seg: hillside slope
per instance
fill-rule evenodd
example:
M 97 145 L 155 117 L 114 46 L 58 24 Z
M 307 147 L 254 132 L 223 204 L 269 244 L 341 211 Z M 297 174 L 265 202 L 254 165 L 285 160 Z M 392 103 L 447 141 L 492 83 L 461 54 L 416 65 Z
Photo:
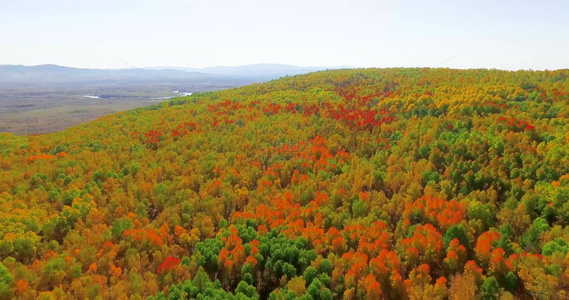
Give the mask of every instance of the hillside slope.
M 569 70 L 536 72 L 522 71 L 423 69 L 364 69 L 318 72 L 224 91 L 196 94 L 148 108 L 114 114 L 55 134 L 19 137 L 0 133 L 0 298 L 34 299 L 40 297 L 91 299 L 195 298 L 328 299 L 422 298 L 427 299 L 514 296 L 518 298 L 565 298 L 569 287 Z

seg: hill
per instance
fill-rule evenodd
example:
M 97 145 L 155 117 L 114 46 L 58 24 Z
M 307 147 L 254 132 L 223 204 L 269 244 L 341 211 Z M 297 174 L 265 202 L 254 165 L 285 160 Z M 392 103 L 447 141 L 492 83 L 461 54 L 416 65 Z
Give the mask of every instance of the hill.
M 295 75 L 324 70 L 327 69 L 322 67 L 299 67 L 290 65 L 268 64 L 261 64 L 232 67 L 219 66 L 199 69 L 195 68 L 164 67 L 117 69 L 87 69 L 66 67 L 57 65 L 48 64 L 35 66 L 9 65 L 0 65 L 0 88 L 12 88 L 21 86 L 32 87 L 55 87 L 59 86 L 80 85 L 81 87 L 119 84 L 123 85 L 146 84 L 150 83 L 154 84 L 179 83 L 190 84 L 209 83 L 238 84 L 270 80 L 290 75 Z
M 118 83 L 125 84 L 148 83 L 164 83 L 196 81 L 198 82 L 212 80 L 214 76 L 207 74 L 196 72 L 187 72 L 179 70 L 156 70 L 134 69 L 89 69 L 73 68 L 55 65 L 21 66 L 23 65 L 0 65 L 0 86 L 12 87 L 21 85 L 32 86 L 55 86 L 67 84 L 79 84 L 91 86 L 94 85 Z
M 360 69 L 318 72 L 232 89 L 191 95 L 148 107 L 114 114 L 52 134 L 23 136 L 0 134 L 0 298 L 38 298 L 168 299 L 191 298 L 235 299 L 382 299 L 471 299 L 475 296 L 487 298 L 565 298 L 569 284 L 569 118 L 569 70 L 545 71 L 454 70 L 448 69 Z

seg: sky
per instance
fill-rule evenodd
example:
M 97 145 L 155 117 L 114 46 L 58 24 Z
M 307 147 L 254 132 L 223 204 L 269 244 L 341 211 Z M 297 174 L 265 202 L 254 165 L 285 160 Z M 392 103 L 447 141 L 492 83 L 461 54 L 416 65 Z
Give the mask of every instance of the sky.
M 501 1 L 497 0 L 461 1 L 432 1 L 296 0 L 198 0 L 194 1 L 108 0 L 79 1 L 75 0 L 0 0 L 0 64 L 19 64 L 28 65 L 51 64 L 85 68 L 120 68 L 162 66 L 192 67 L 233 66 L 261 63 L 273 63 L 325 67 L 347 66 L 354 67 L 423 67 L 525 69 L 541 70 L 569 68 L 569 1 Z

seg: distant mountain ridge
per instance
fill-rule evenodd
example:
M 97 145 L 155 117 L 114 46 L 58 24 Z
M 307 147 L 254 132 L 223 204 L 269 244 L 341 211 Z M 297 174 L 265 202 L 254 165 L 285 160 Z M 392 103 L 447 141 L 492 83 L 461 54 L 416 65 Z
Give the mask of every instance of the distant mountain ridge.
M 196 72 L 188 72 L 177 70 L 123 69 L 88 69 L 74 68 L 48 64 L 48 65 L 29 66 L 17 65 L 0 65 L 0 83 L 21 84 L 50 84 L 73 83 L 135 83 L 158 82 L 175 82 L 191 80 L 192 81 L 205 81 L 215 78 L 213 75 Z
M 159 67 L 118 69 L 87 69 L 68 67 L 50 64 L 33 66 L 13 65 L 0 65 L 0 85 L 57 85 L 69 83 L 90 85 L 97 84 L 130 84 L 153 83 L 202 83 L 222 80 L 227 81 L 237 80 L 264 81 L 275 79 L 285 76 L 303 74 L 333 68 L 319 67 L 299 67 L 290 65 L 270 64 L 259 64 L 233 67 L 221 66 L 205 68 Z

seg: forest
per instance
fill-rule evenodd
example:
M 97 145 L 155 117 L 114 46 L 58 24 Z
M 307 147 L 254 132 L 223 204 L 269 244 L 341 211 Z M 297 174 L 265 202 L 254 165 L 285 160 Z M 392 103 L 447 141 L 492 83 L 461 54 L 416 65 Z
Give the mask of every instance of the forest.
M 177 98 L 153 106 L 116 113 L 56 133 L 21 136 L 0 133 L 0 299 L 377 299 L 569 299 L 569 70 L 543 71 L 460 70 L 437 68 L 339 69 L 285 77 L 264 83 Z

